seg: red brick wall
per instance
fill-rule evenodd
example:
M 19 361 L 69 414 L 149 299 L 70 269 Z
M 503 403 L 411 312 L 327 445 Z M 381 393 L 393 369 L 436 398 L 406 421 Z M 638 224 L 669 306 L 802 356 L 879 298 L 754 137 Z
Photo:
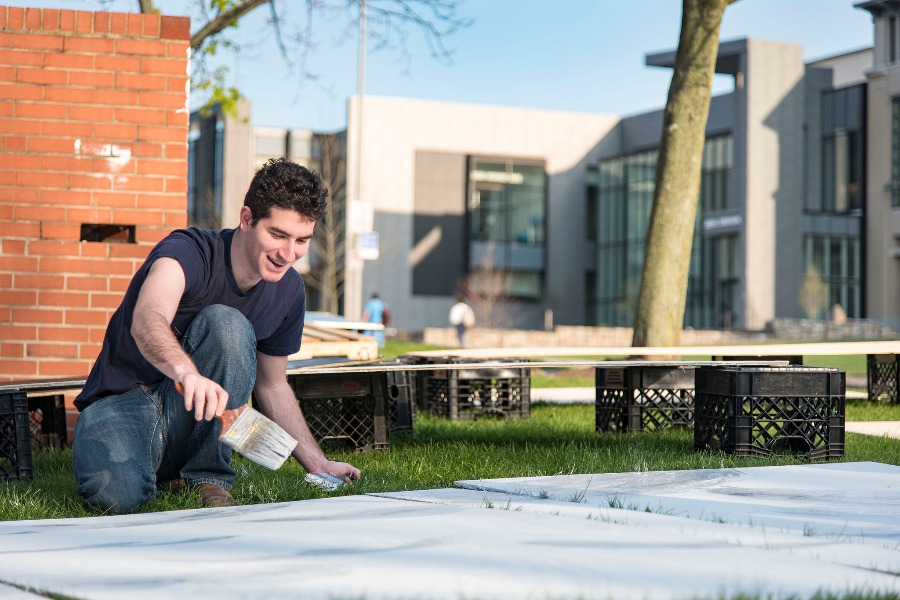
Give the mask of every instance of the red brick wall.
M 189 28 L 188 18 L 153 15 L 0 7 L 0 380 L 86 376 L 100 349 L 105 326 L 133 275 L 154 243 L 174 228 L 186 226 L 187 129 L 186 95 Z M 134 225 L 134 244 L 83 240 L 82 225 Z

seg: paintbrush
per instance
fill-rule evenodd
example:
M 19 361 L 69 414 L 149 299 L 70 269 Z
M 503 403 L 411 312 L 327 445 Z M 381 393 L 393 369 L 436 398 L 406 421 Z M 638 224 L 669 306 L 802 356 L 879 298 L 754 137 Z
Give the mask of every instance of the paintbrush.
M 219 440 L 250 460 L 270 469 L 277 470 L 287 459 L 297 444 L 296 440 L 274 422 L 253 408 L 248 403 L 238 408 L 225 410 L 219 418 L 222 423 L 222 432 Z M 176 382 L 176 388 L 183 396 L 184 390 L 182 383 Z

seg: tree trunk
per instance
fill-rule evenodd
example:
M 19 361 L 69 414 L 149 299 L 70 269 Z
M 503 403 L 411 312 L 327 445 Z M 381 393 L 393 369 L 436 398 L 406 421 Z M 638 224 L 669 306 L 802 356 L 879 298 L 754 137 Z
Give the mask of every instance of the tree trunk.
M 316 225 L 313 240 L 313 246 L 317 264 L 314 272 L 304 275 L 306 284 L 319 290 L 321 300 L 318 309 L 328 312 L 339 313 L 344 284 L 344 276 L 343 272 L 345 235 L 344 222 L 346 199 L 346 163 L 344 159 L 345 151 L 337 134 L 315 134 L 314 141 L 318 148 L 319 159 L 318 170 L 330 192 L 326 217 Z
M 662 138 L 658 154 L 653 205 L 646 242 L 642 277 L 634 323 L 633 346 L 675 346 L 679 344 L 684 317 L 691 250 L 699 193 L 702 158 L 714 70 L 718 49 L 719 31 L 725 7 L 735 0 L 683 0 L 683 14 L 678 48 L 664 116 Z

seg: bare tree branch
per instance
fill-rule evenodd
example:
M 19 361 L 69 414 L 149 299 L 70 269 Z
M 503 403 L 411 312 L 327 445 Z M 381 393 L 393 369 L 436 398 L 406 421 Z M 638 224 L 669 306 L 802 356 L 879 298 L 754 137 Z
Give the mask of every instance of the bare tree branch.
M 512 276 L 509 270 L 497 264 L 495 246 L 492 241 L 488 246 L 480 264 L 457 282 L 455 294 L 469 303 L 475 313 L 480 326 L 490 328 L 511 328 L 519 322 L 514 309 L 516 302 L 509 292 Z
M 283 59 L 289 67 L 293 65 L 293 62 L 287 52 L 282 35 L 280 22 L 281 20 L 275 6 L 274 2 L 269 2 L 271 18 L 271 22 L 275 35 L 275 39 Z
M 142 14 L 155 14 L 159 12 L 154 5 L 153 0 L 138 0 L 139 9 Z
M 345 235 L 346 185 L 345 136 L 341 134 L 318 134 L 314 136 L 313 143 L 318 150 L 318 160 L 311 166 L 318 170 L 330 192 L 326 216 L 316 226 L 314 231 L 312 256 L 315 260 L 310 272 L 303 276 L 308 285 L 319 291 L 320 303 L 318 309 L 336 313 L 340 312 L 340 303 L 344 288 L 344 263 L 346 239 Z
M 247 0 L 226 11 L 219 13 L 190 37 L 191 48 L 196 51 L 203 43 L 206 39 L 219 33 L 236 22 L 246 14 L 261 5 L 272 0 Z
M 344 21 L 346 27 L 338 43 L 357 38 L 360 14 L 360 0 L 305 0 L 305 15 L 289 14 L 291 10 L 304 5 L 292 0 L 194 0 L 195 22 L 204 24 L 190 37 L 193 54 L 193 90 L 205 99 L 205 107 L 218 102 L 227 114 L 234 110 L 234 103 L 242 94 L 229 80 L 230 69 L 219 61 L 217 67 L 210 67 L 207 60 L 225 50 L 248 57 L 259 42 L 232 39 L 225 31 L 260 4 L 269 4 L 271 16 L 266 20 L 267 31 L 260 39 L 274 37 L 284 64 L 297 82 L 297 99 L 304 84 L 314 83 L 330 94 L 326 79 L 310 69 L 310 56 L 317 50 L 316 23 L 323 19 Z M 367 29 L 371 52 L 389 48 L 397 52 L 404 65 L 403 70 L 408 73 L 412 56 L 407 44 L 412 30 L 419 30 L 431 57 L 446 64 L 452 64 L 452 51 L 445 43 L 445 38 L 462 28 L 471 25 L 472 21 L 458 15 L 460 0 L 367 0 L 367 20 L 372 24 Z M 153 9 L 152 0 L 139 0 L 143 11 Z

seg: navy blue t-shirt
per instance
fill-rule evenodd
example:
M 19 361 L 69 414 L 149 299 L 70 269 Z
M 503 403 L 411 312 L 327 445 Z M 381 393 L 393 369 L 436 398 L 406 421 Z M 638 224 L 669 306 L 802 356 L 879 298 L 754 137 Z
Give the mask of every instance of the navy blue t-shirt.
M 174 334 L 180 340 L 196 314 L 208 305 L 221 304 L 238 309 L 251 323 L 256 334 L 258 352 L 274 356 L 286 356 L 299 351 L 305 315 L 305 289 L 302 277 L 294 269 L 289 269 L 283 278 L 275 283 L 261 281 L 247 293 L 242 292 L 236 282 L 231 268 L 230 251 L 234 230 L 209 231 L 192 228 L 173 232 L 156 245 L 130 283 L 122 303 L 113 315 L 107 328 L 101 352 L 90 373 L 85 386 L 74 402 L 79 411 L 98 399 L 132 390 L 142 384 L 153 385 L 165 376 L 143 358 L 131 334 L 134 308 L 141 288 L 153 263 L 162 256 L 177 259 L 185 274 L 185 289 L 171 326 Z

